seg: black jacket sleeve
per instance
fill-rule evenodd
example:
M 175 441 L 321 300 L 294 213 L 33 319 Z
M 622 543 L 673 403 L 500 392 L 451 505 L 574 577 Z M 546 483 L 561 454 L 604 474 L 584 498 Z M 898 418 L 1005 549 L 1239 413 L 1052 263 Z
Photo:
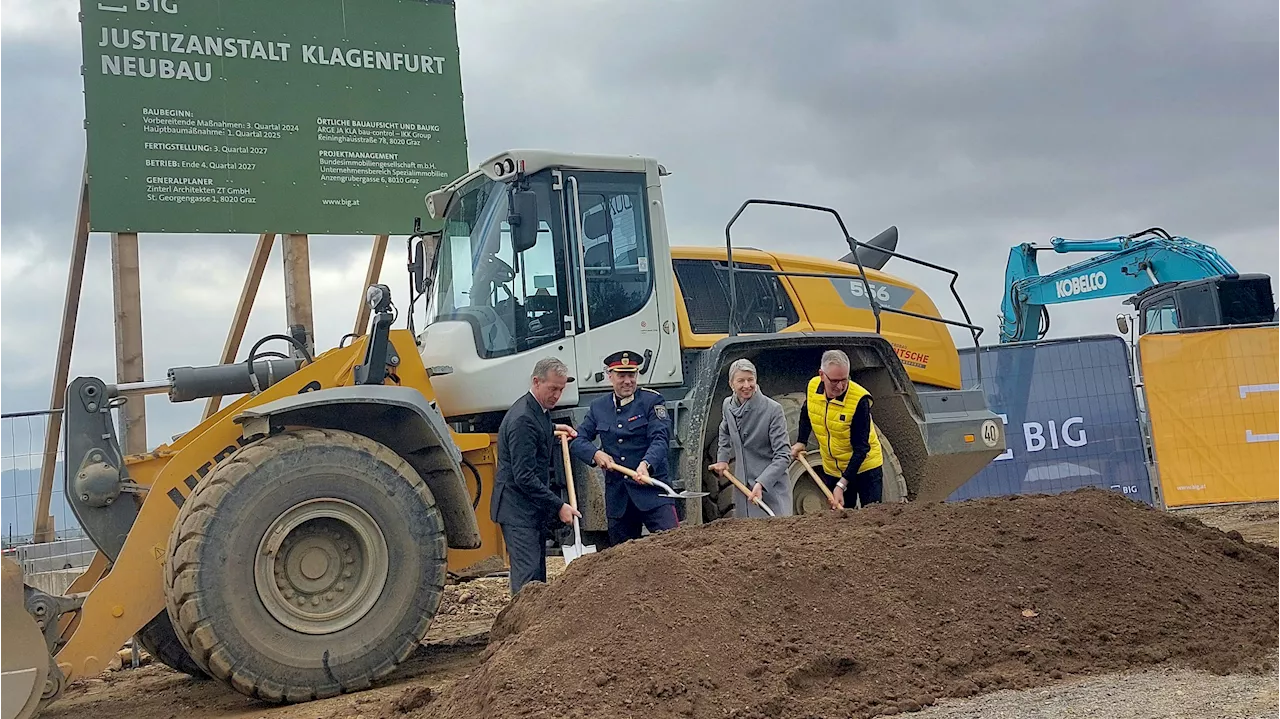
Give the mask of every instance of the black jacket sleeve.
M 859 402 L 852 418 L 851 423 L 850 443 L 852 448 L 852 454 L 848 465 L 842 475 L 847 480 L 852 482 L 857 473 L 860 466 L 870 451 L 871 407 L 871 400 L 870 396 L 864 396 Z
M 812 429 L 810 419 L 807 410 L 807 399 L 801 406 L 799 411 L 796 443 L 803 444 L 807 444 Z
M 542 439 L 542 430 L 531 417 L 525 416 L 511 430 L 511 456 L 513 460 L 512 476 L 516 489 L 548 515 L 555 515 L 559 510 L 563 502 L 549 487 L 548 467 L 537 467 L 537 442 Z

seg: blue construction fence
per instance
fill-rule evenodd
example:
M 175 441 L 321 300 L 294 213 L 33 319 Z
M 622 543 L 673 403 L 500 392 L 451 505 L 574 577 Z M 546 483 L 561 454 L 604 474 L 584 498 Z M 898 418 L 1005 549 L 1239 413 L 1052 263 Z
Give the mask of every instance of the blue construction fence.
M 1120 336 L 1090 336 L 982 347 L 983 388 L 989 407 L 1005 421 L 1008 450 L 948 497 L 948 501 L 1015 494 L 1056 494 L 1090 486 L 1112 490 L 1149 505 L 1155 505 L 1141 420 L 1136 399 L 1130 349 Z M 975 382 L 974 349 L 961 349 L 960 358 L 964 383 Z

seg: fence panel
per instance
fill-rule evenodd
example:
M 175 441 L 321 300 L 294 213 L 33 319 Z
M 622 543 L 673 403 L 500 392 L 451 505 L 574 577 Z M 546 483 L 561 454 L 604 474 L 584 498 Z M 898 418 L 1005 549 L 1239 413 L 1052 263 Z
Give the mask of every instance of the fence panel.
M 91 561 L 97 550 L 82 530 L 64 495 L 62 442 L 51 457 L 45 457 L 44 442 L 49 421 L 61 422 L 61 414 L 37 411 L 7 414 L 0 418 L 0 527 L 4 554 L 22 565 L 28 584 L 60 594 Z M 45 461 L 56 462 L 49 514 L 54 518 L 55 541 L 34 544 L 35 519 L 41 468 Z
M 1054 494 L 1091 486 L 1112 490 L 1148 504 L 1154 504 L 1148 462 L 1133 383 L 1131 357 L 1126 341 L 1113 335 L 983 347 L 984 391 L 989 407 L 1005 421 L 1008 450 L 949 496 L 948 502 L 978 497 L 1033 493 Z M 960 350 L 963 380 L 975 381 L 974 349 Z
M 1149 334 L 1139 339 L 1139 355 L 1160 483 L 1167 507 L 1277 500 L 1280 469 L 1280 355 L 1278 348 L 1279 331 L 1276 326 Z

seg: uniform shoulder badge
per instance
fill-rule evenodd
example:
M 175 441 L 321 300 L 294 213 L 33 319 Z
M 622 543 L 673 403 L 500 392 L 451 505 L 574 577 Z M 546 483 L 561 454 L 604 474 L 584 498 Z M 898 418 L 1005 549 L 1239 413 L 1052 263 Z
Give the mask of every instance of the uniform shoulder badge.
M 658 404 L 654 406 L 654 410 L 655 416 L 662 420 L 666 420 L 668 416 L 667 410 L 663 404 Z

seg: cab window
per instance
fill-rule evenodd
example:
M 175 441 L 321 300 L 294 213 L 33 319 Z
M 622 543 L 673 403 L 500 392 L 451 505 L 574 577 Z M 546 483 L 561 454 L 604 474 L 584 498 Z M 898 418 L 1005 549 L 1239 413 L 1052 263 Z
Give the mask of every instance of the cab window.
M 644 307 L 652 293 L 653 282 L 650 267 L 650 236 L 645 209 L 645 175 L 638 173 L 576 173 L 581 215 L 582 270 L 585 276 L 587 304 L 590 324 L 593 328 L 633 315 Z
M 727 334 L 729 330 L 728 264 L 720 260 L 673 260 L 673 266 L 683 297 L 692 332 L 696 334 Z M 798 322 L 798 314 L 779 278 L 774 274 L 737 273 L 734 278 L 737 301 L 738 331 L 745 334 L 778 332 Z M 755 263 L 734 262 L 736 268 L 771 270 L 771 266 Z
M 1178 328 L 1177 314 L 1172 297 L 1160 304 L 1146 309 L 1145 314 L 1145 332 L 1154 332 L 1174 330 Z
M 564 337 L 564 316 L 569 303 L 565 300 L 564 254 L 559 203 L 547 176 L 534 176 L 527 184 L 538 196 L 539 230 L 535 246 L 517 255 L 513 252 L 508 221 L 508 187 L 482 178 L 461 191 L 447 217 L 439 256 L 436 295 L 429 312 L 429 321 L 462 320 L 472 325 L 479 355 L 488 358 L 522 352 Z

